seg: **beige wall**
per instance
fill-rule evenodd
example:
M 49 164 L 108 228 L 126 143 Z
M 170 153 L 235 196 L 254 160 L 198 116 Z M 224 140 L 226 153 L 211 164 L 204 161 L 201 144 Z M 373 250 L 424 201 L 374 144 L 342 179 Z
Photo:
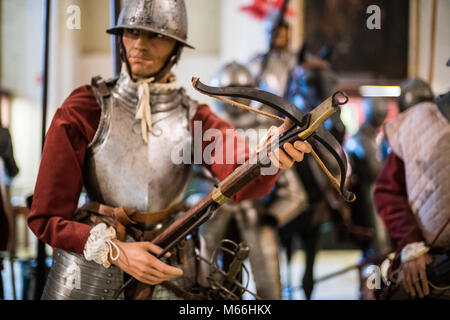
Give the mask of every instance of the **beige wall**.
M 25 201 L 25 197 L 33 193 L 34 185 L 38 170 L 41 151 L 41 91 L 40 78 L 41 72 L 42 8 L 42 1 L 30 0 L 0 0 L 2 25 L 0 27 L 2 45 L 1 60 L 1 83 L 3 87 L 11 91 L 14 96 L 12 104 L 12 120 L 10 128 L 16 161 L 20 169 L 20 173 L 13 181 L 11 190 L 13 203 L 23 205 Z M 19 240 L 23 239 L 23 233 L 25 222 L 24 218 L 18 221 Z M 29 252 L 24 254 L 20 249 L 17 255 L 27 257 Z M 30 232 L 30 240 L 34 238 Z
M 436 38 L 435 48 L 434 65 L 430 66 L 431 60 L 431 47 L 432 17 L 432 7 L 433 1 L 427 0 L 411 0 L 410 29 L 410 49 L 409 70 L 410 76 L 418 76 L 431 83 L 435 94 L 441 94 L 450 90 L 450 68 L 445 66 L 447 61 L 450 58 L 450 0 L 437 0 Z M 434 74 L 433 79 L 429 79 L 430 72 L 430 68 L 433 68 Z
M 82 54 L 95 54 L 102 53 L 109 54 L 110 50 L 110 37 L 106 35 L 105 31 L 110 25 L 109 7 L 110 1 L 108 0 L 81 0 L 80 5 L 82 16 L 81 43 L 81 50 Z
M 12 135 L 15 156 L 20 172 L 13 182 L 12 191 L 13 196 L 32 194 L 40 159 L 41 141 L 40 137 L 41 127 L 40 121 L 41 117 L 40 98 L 41 94 L 40 87 L 41 46 L 42 30 L 42 6 L 41 1 L 29 0 L 2 0 L 1 5 L 2 22 L 1 31 L 2 46 L 1 63 L 1 82 L 3 87 L 11 91 L 15 98 L 12 104 L 12 120 L 10 130 Z

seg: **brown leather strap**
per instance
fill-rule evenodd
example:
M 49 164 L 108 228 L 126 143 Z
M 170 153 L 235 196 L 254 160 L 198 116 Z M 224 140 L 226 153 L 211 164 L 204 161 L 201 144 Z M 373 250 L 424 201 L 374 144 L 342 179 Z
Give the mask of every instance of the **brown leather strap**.
M 154 236 L 154 232 L 151 234 L 147 234 L 132 226 L 139 224 L 149 224 L 161 221 L 167 218 L 171 215 L 179 211 L 183 208 L 183 204 L 179 203 L 161 211 L 144 213 L 131 208 L 123 207 L 114 208 L 97 202 L 90 202 L 79 208 L 82 210 L 113 218 L 117 221 L 116 228 L 117 239 L 124 242 L 127 231 L 131 233 L 134 238 L 139 241 L 150 241 Z
M 127 232 L 127 228 L 122 224 L 118 222 L 116 225 L 116 235 L 118 240 L 121 241 L 125 241 L 126 234 Z
M 102 77 L 98 76 L 95 77 L 91 79 L 91 85 L 96 87 L 103 98 L 108 97 L 111 95 L 109 88 L 108 90 L 108 88 L 106 83 Z
M 133 225 L 137 223 L 131 218 L 133 217 L 135 213 L 133 210 L 123 207 L 119 207 L 114 209 L 113 213 L 116 218 L 119 222 L 125 226 L 129 226 Z
M 179 203 L 163 210 L 154 212 L 140 212 L 134 209 L 125 207 L 120 207 L 116 208 L 112 207 L 96 202 L 90 202 L 85 204 L 81 209 L 103 215 L 114 217 L 122 224 L 126 226 L 137 224 L 146 224 L 155 223 L 163 220 L 167 218 L 171 215 L 179 211 L 183 208 L 183 204 Z
M 155 287 L 140 282 L 136 282 L 136 284 L 132 286 L 125 291 L 126 298 L 133 300 L 152 300 L 153 293 Z

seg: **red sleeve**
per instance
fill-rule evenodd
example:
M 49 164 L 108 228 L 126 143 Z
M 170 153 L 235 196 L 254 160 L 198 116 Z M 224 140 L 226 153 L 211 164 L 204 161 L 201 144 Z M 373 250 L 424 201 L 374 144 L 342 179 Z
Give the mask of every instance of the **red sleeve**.
M 406 244 L 423 240 L 422 234 L 417 224 L 408 202 L 405 175 L 405 170 L 403 161 L 392 152 L 388 157 L 383 169 L 376 181 L 375 185 L 374 198 L 377 209 L 390 235 L 397 243 L 397 250 L 402 249 Z
M 234 139 L 226 138 L 226 130 L 231 131 L 235 133 L 235 129 L 232 125 L 215 115 L 207 105 L 199 105 L 192 121 L 193 132 L 194 136 L 194 147 L 196 139 L 200 138 L 195 134 L 195 122 L 200 121 L 202 131 L 201 135 L 202 141 L 202 155 L 214 139 L 209 140 L 202 138 L 207 130 L 216 129 L 216 133 L 220 133 L 222 141 L 217 143 L 215 149 L 211 153 L 213 158 L 217 155 L 224 155 L 220 162 L 213 161 L 209 164 L 205 163 L 203 156 L 202 157 L 202 163 L 215 177 L 221 181 L 234 171 L 241 164 L 249 158 L 249 152 L 247 144 L 243 140 L 243 138 L 235 134 L 233 135 Z M 237 202 L 249 199 L 259 198 L 269 194 L 278 177 L 278 174 L 261 176 L 250 183 L 233 197 L 233 201 Z M 226 149 L 234 148 L 234 161 L 227 161 L 226 157 L 227 153 Z M 221 149 L 219 145 L 222 145 L 223 152 L 215 152 Z
M 40 240 L 54 247 L 81 254 L 92 227 L 71 220 L 74 212 L 77 207 L 83 183 L 83 172 L 85 154 L 88 143 L 92 140 L 98 126 L 101 112 L 90 86 L 83 86 L 73 92 L 56 112 L 46 137 L 38 176 L 34 192 L 32 208 L 28 220 L 28 225 Z

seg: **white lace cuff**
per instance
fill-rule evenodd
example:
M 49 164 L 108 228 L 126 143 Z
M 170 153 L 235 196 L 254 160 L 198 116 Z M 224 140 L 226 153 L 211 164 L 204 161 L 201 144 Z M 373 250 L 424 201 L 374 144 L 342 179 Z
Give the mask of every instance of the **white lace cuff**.
M 116 239 L 116 230 L 112 227 L 107 227 L 105 223 L 100 223 L 91 229 L 90 235 L 85 245 L 84 252 L 84 257 L 89 261 L 93 261 L 99 264 L 102 264 L 105 268 L 109 268 L 111 264 L 108 258 L 110 254 L 111 260 L 116 261 L 119 257 L 120 252 L 118 246 L 111 240 Z M 113 247 L 115 248 L 117 253 L 115 257 L 112 255 Z
M 415 259 L 419 257 L 428 252 L 430 248 L 426 246 L 424 242 L 423 241 L 421 242 L 417 242 L 411 243 L 407 245 L 402 249 L 401 254 L 401 261 L 402 263 L 410 261 Z

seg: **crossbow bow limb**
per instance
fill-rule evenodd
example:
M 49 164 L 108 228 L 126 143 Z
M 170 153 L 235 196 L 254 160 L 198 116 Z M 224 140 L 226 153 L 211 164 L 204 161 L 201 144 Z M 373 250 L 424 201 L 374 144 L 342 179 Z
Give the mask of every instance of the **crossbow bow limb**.
M 279 137 L 278 145 L 282 146 L 286 143 L 301 140 L 310 142 L 313 147 L 312 155 L 330 180 L 332 184 L 341 196 L 348 202 L 353 202 L 356 198 L 354 194 L 348 191 L 345 187 L 345 180 L 347 172 L 347 160 L 342 147 L 338 142 L 322 125 L 326 120 L 339 110 L 340 106 L 345 105 L 348 101 L 348 97 L 339 90 L 309 113 L 304 113 L 299 109 L 286 100 L 271 93 L 252 88 L 238 87 L 210 87 L 200 82 L 198 78 L 193 78 L 192 82 L 195 89 L 204 94 L 221 100 L 230 104 L 280 120 L 285 120 L 281 118 L 222 97 L 227 96 L 233 98 L 243 98 L 257 101 L 275 110 L 279 113 L 290 119 L 295 125 Z M 339 101 L 340 96 L 344 98 L 344 101 Z
M 270 167 L 271 163 L 268 154 L 287 143 L 292 143 L 298 140 L 307 141 L 312 145 L 313 149 L 312 155 L 327 176 L 336 190 L 349 203 L 356 199 L 355 195 L 345 188 L 347 168 L 347 160 L 342 147 L 337 141 L 322 125 L 326 120 L 348 102 L 348 98 L 343 92 L 338 91 L 309 113 L 305 113 L 284 99 L 268 92 L 252 88 L 238 87 L 211 87 L 204 84 L 197 78 L 192 79 L 193 86 L 197 91 L 236 106 L 263 114 L 283 121 L 284 119 L 235 102 L 223 97 L 244 98 L 257 101 L 275 110 L 291 120 L 294 125 L 279 136 L 275 143 L 270 142 L 252 155 L 247 161 L 236 169 L 195 205 L 185 212 L 183 216 L 176 220 L 151 242 L 164 249 L 156 258 L 160 259 L 181 241 L 196 230 L 211 217 L 218 208 L 252 181 L 261 175 L 261 168 Z M 115 297 L 117 298 L 123 290 L 133 284 L 136 280 L 132 278 L 121 287 Z M 338 100 L 343 97 L 343 101 Z

